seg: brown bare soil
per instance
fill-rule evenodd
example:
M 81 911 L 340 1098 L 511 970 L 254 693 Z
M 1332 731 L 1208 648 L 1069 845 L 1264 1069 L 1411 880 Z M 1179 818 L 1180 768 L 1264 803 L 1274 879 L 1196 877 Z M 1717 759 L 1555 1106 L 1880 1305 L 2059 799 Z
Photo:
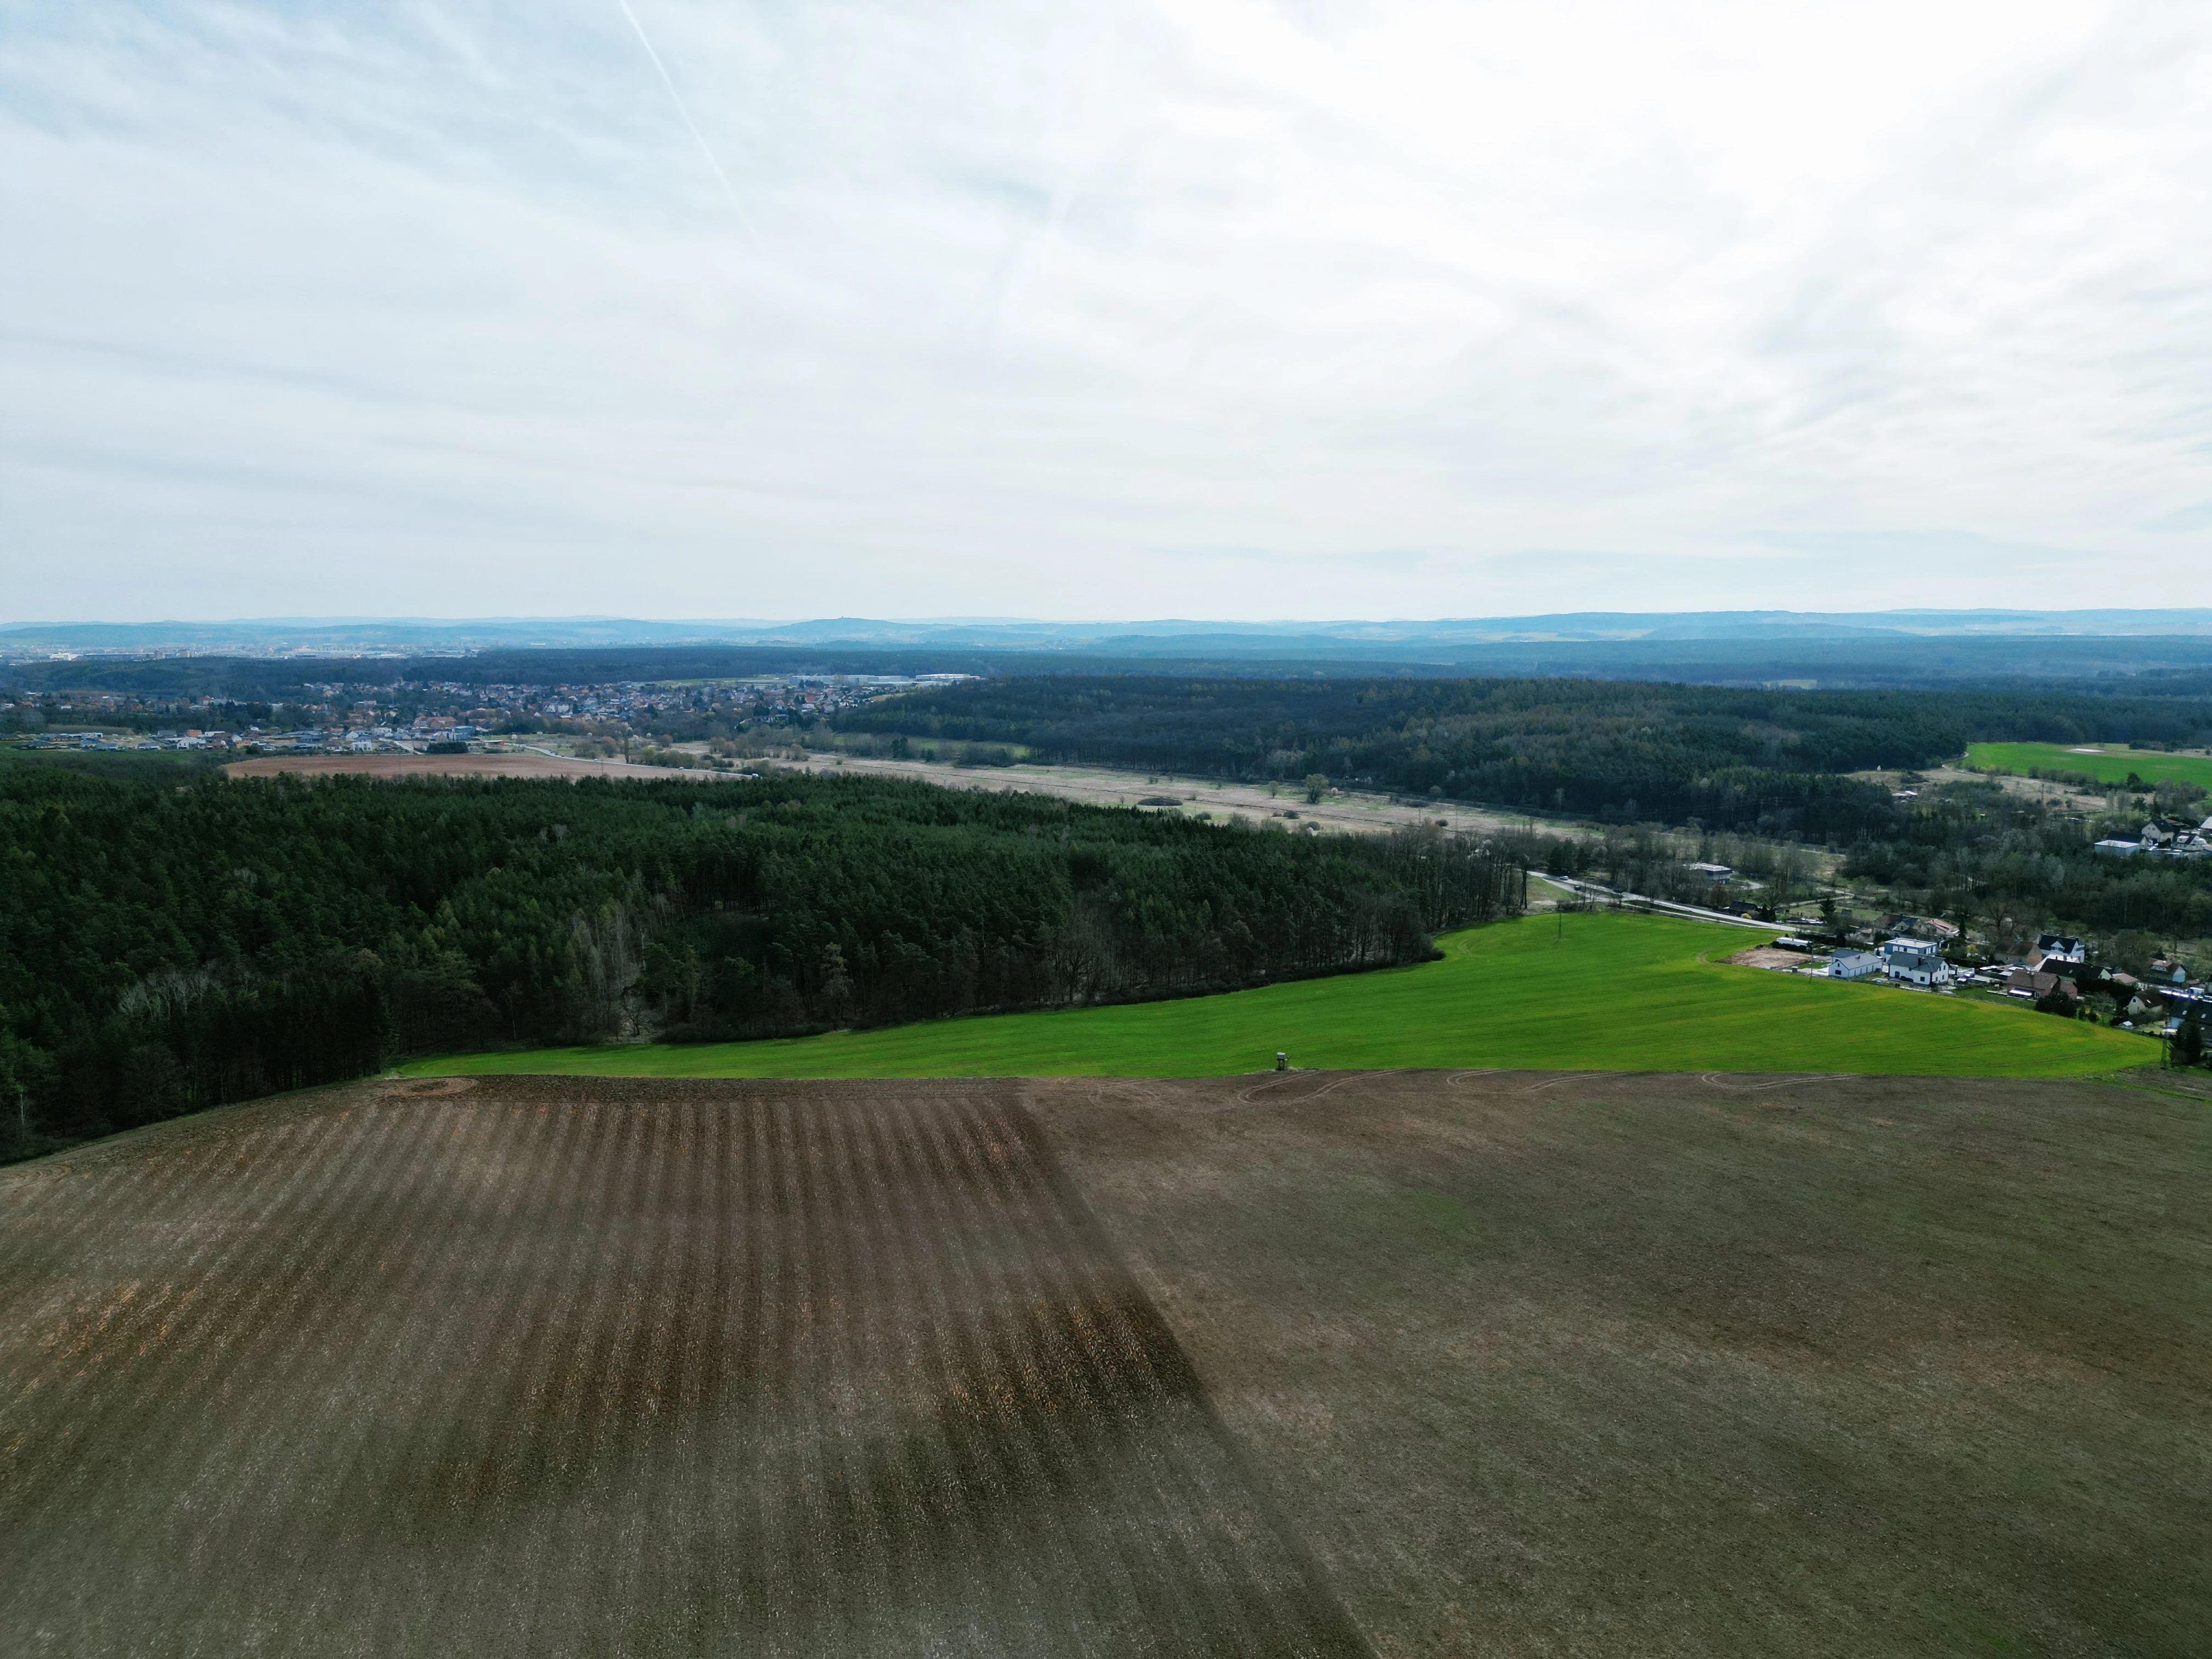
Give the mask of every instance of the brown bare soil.
M 0 1172 L 0 1651 L 10 1654 L 1353 1654 L 1366 1645 L 1239 1460 L 1176 1341 L 1060 1171 L 1015 1085 L 509 1079 L 361 1085 L 208 1115 Z
M 524 753 L 441 755 L 375 753 L 357 755 L 265 755 L 226 764 L 222 770 L 230 776 L 241 777 L 289 774 L 311 775 L 362 775 L 380 777 L 447 776 L 534 778 L 604 776 L 652 781 L 708 781 L 728 775 L 701 769 L 677 769 Z
M 2195 1656 L 2212 1623 L 2211 1101 L 2163 1073 L 2114 1083 L 1462 1072 L 1271 1074 L 1211 1080 L 864 1083 L 447 1078 L 329 1091 L 179 1121 L 0 1172 L 0 1653 L 1334 1654 L 1856 1656 L 1977 1652 Z
M 1811 954 L 1770 946 L 1755 946 L 1739 951 L 1725 959 L 1730 963 L 1755 967 L 1773 970 L 1788 970 L 1814 963 L 1820 959 Z
M 1203 1377 L 1210 1396 L 1379 1650 L 1389 1655 L 2201 1655 L 2212 1625 L 2212 1109 L 2153 1073 L 2138 1086 L 1988 1080 L 1505 1073 L 1320 1073 L 1202 1081 L 1031 1084 L 1031 1108 Z

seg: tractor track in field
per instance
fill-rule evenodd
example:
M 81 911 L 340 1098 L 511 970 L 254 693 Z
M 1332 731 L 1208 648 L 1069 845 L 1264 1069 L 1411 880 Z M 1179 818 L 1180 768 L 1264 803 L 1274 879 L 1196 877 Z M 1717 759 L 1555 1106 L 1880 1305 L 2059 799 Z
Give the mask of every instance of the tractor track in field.
M 64 1654 L 239 1650 L 264 1653 L 1365 1654 L 1368 1645 L 1244 1463 L 1177 1342 L 1058 1166 L 1014 1085 L 771 1083 L 498 1079 L 455 1089 L 370 1084 L 222 1114 L 0 1172 L 0 1650 Z

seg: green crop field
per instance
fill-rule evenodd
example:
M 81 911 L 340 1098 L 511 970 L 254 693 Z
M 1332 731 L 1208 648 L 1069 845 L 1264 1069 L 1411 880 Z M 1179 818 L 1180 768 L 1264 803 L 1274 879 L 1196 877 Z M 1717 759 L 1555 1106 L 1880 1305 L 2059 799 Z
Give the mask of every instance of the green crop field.
M 2150 785 L 2171 779 L 2212 789 L 2212 757 L 2133 749 L 2124 745 L 2082 745 L 2080 749 L 2056 744 L 2021 743 L 1986 743 L 1970 745 L 1967 754 L 1968 763 L 1977 769 L 2026 775 L 2037 771 L 2078 773 L 2106 783 L 2124 783 L 2131 773 Z
M 1740 929 L 1653 916 L 1601 913 L 1521 918 L 1443 937 L 1443 960 L 1399 969 L 1295 982 L 1223 995 L 1138 1005 L 956 1019 L 799 1039 L 722 1044 L 601 1046 L 460 1055 L 420 1061 L 407 1069 L 418 1075 L 486 1073 L 712 1077 L 1205 1076 L 1263 1070 L 1281 1049 L 1301 1068 L 1495 1067 L 1564 1070 L 1754 1072 L 2027 1077 L 2095 1074 L 2154 1061 L 2158 1048 L 2144 1037 L 2016 1008 L 1727 965 L 1723 958 L 1766 937 Z

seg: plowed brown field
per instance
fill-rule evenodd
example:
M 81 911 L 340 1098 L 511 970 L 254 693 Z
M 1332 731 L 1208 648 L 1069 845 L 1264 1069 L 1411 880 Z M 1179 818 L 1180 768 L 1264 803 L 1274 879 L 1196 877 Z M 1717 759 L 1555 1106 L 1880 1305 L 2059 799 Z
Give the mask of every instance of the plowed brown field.
M 9 1654 L 1352 1654 L 1365 1644 L 1243 1466 L 1176 1342 L 1066 1182 L 1013 1085 L 511 1080 L 364 1085 L 203 1116 L 0 1173 L 0 1652 Z
M 1876 1655 L 2099 1655 L 2201 1659 L 2212 1620 L 2212 1103 L 2177 1073 L 2140 1085 L 1990 1079 L 1500 1072 L 1304 1073 L 1253 1079 L 1032 1084 L 1032 1113 L 1204 1378 L 1211 1401 L 1384 1656 L 1860 1659 Z

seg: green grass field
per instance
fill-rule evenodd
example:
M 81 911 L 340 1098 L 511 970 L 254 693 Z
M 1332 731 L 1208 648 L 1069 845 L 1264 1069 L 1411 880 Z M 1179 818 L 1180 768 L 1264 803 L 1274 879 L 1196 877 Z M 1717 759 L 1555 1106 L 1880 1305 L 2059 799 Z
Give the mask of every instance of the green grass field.
M 2212 757 L 2132 749 L 2124 745 L 2081 745 L 2099 751 L 2083 754 L 2067 745 L 2031 743 L 1986 743 L 1970 745 L 1967 754 L 1968 763 L 1975 768 L 2026 775 L 2034 771 L 2079 773 L 2107 783 L 2124 783 L 2131 772 L 2149 785 L 2172 779 L 2212 789 Z
M 2134 1035 L 2016 1008 L 1725 965 L 1724 957 L 1765 937 L 1745 930 L 1646 915 L 1592 913 L 1518 919 L 1443 937 L 1444 960 L 1394 970 L 1289 983 L 1229 994 L 1127 1006 L 956 1019 L 806 1038 L 720 1044 L 599 1046 L 461 1055 L 416 1062 L 411 1074 L 505 1073 L 691 1077 L 1209 1076 L 1265 1070 L 1281 1049 L 1301 1068 L 1438 1067 L 1804 1073 L 2031 1077 L 2094 1074 L 2156 1061 L 2155 1042 Z

